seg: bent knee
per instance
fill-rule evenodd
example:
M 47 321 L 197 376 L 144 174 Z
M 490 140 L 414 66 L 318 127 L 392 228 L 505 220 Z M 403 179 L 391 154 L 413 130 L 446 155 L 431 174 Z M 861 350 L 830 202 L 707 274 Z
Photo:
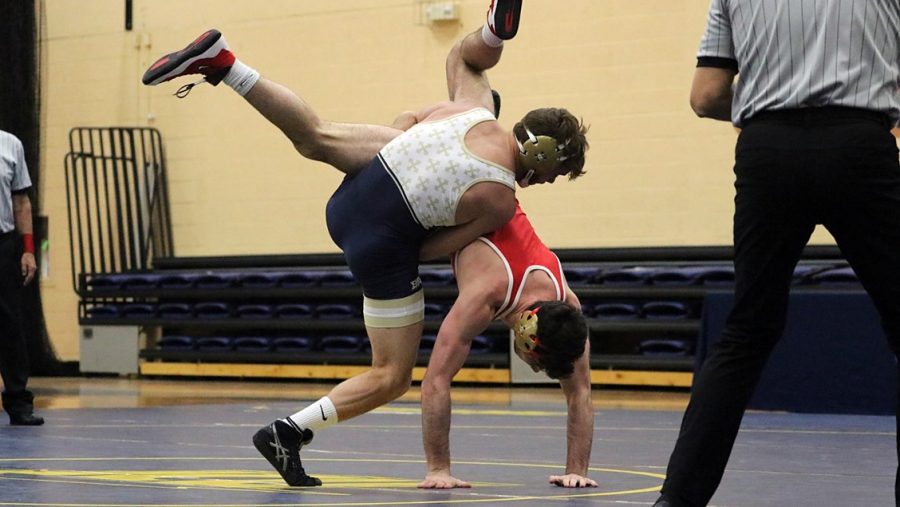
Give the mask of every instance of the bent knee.
M 391 396 L 395 399 L 407 393 L 411 386 L 412 382 L 412 372 L 408 372 L 408 373 L 397 378 L 395 380 L 391 385 Z
M 325 162 L 328 154 L 327 151 L 314 141 L 306 140 L 301 141 L 293 141 L 294 148 L 305 158 L 316 161 Z
M 376 367 L 372 371 L 378 385 L 378 390 L 386 397 L 390 399 L 395 399 L 401 396 L 407 392 L 411 386 L 412 380 L 412 370 L 399 370 L 394 368 Z
M 325 161 L 330 155 L 330 149 L 328 142 L 327 126 L 324 122 L 320 121 L 299 136 L 291 136 L 290 139 L 295 149 L 305 158 L 317 161 Z

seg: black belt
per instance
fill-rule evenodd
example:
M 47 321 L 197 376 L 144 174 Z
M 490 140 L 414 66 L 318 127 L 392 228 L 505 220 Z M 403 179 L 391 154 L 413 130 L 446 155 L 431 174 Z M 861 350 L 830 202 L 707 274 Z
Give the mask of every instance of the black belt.
M 812 125 L 818 123 L 846 120 L 854 120 L 875 121 L 890 130 L 894 125 L 888 114 L 868 109 L 834 106 L 817 107 L 764 111 L 754 114 L 746 123 L 758 121 L 780 123 Z

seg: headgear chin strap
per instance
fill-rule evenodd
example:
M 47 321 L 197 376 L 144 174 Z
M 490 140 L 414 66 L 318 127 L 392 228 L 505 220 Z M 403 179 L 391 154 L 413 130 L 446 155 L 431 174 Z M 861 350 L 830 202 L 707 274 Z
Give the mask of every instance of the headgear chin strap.
M 515 342 L 517 348 L 527 353 L 532 354 L 536 354 L 536 349 L 540 344 L 538 336 L 538 312 L 540 308 L 536 308 L 529 311 L 520 317 L 513 329 Z
M 554 137 L 543 135 L 535 135 L 523 124 L 528 139 L 523 143 L 516 136 L 516 140 L 519 150 L 519 159 L 521 164 L 533 177 L 533 173 L 536 169 L 547 167 L 554 170 L 560 163 L 569 157 L 562 154 L 563 149 L 567 146 L 570 140 L 560 144 Z

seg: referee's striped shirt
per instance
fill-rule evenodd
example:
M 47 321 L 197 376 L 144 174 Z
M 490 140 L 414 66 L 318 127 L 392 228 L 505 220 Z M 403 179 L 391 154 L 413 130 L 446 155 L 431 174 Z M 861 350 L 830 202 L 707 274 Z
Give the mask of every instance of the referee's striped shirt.
M 0 130 L 0 233 L 6 233 L 15 230 L 15 220 L 12 199 L 12 194 L 25 191 L 32 186 L 25 160 L 24 148 L 20 140 L 12 134 Z
M 828 106 L 840 106 L 870 109 L 888 114 L 896 124 L 900 119 L 900 0 L 711 0 L 706 29 L 698 53 L 698 66 L 729 67 L 739 71 L 732 107 L 732 121 L 738 127 L 759 111 Z

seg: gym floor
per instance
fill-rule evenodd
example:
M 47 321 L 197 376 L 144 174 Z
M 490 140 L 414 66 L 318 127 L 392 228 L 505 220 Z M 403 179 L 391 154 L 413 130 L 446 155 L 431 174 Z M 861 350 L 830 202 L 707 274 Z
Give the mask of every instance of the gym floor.
M 279 505 L 366 506 L 479 504 L 524 506 L 651 505 L 657 497 L 688 393 L 594 389 L 595 433 L 590 475 L 600 486 L 592 489 L 565 489 L 548 485 L 547 476 L 562 473 L 565 456 L 565 404 L 558 388 L 459 387 L 455 389 L 452 444 L 455 476 L 473 482 L 473 488 L 442 491 L 416 489 L 424 474 L 418 390 L 383 408 L 322 432 L 301 454 L 308 472 L 323 479 L 324 487 L 305 489 L 288 488 L 253 448 L 249 439 L 259 426 L 293 412 L 328 392 L 329 385 L 294 382 L 206 381 L 103 378 L 33 378 L 31 384 L 39 403 L 38 413 L 48 421 L 43 427 L 0 426 L 0 506 L 238 506 Z M 814 415 L 748 412 L 723 482 L 711 506 L 892 506 L 896 462 L 894 417 Z

